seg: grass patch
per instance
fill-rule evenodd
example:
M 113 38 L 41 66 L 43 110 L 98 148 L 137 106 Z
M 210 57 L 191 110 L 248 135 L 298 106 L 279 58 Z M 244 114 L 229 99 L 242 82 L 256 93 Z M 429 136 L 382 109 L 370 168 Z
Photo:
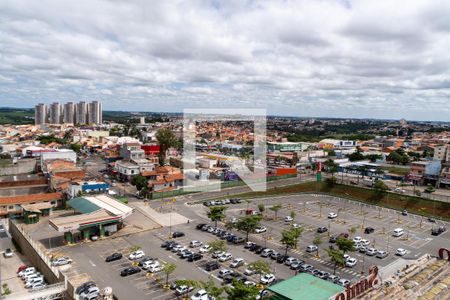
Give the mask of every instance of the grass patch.
M 405 167 L 391 166 L 382 166 L 381 169 L 390 173 L 400 175 L 406 175 L 412 170 L 408 167 Z
M 402 195 L 393 193 L 388 193 L 376 194 L 373 190 L 352 186 L 336 184 L 331 186 L 323 182 L 319 183 L 313 182 L 307 182 L 299 184 L 274 188 L 263 192 L 250 192 L 233 195 L 227 195 L 226 198 L 234 197 L 249 198 L 275 196 L 290 194 L 309 193 L 320 193 L 347 198 L 357 201 L 379 206 L 400 210 L 405 209 L 412 213 L 428 216 L 434 216 L 450 222 L 450 203 L 431 200 L 419 197 Z
M 115 196 L 115 199 L 125 204 L 128 204 L 128 198 L 125 196 Z

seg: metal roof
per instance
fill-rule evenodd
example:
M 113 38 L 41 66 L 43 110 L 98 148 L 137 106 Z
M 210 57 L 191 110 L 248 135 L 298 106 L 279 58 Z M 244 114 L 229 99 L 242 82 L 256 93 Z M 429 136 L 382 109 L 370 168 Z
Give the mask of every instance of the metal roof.
M 77 197 L 72 199 L 68 201 L 68 205 L 73 208 L 76 212 L 83 213 L 91 213 L 100 209 L 101 207 L 98 206 L 85 198 L 81 197 Z
M 300 274 L 282 281 L 267 288 L 270 291 L 276 294 L 270 299 L 297 300 L 327 300 L 333 297 L 337 294 L 345 290 L 342 286 L 333 283 L 316 277 L 310 274 L 304 273 L 300 273 Z

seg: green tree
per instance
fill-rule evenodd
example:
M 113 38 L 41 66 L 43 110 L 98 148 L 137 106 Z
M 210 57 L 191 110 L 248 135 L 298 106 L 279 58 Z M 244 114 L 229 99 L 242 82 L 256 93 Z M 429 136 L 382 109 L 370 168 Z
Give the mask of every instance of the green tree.
M 74 152 L 79 153 L 80 153 L 81 148 L 82 148 L 81 144 L 77 143 L 74 143 L 70 144 L 70 147 Z
M 296 248 L 298 244 L 298 240 L 301 235 L 303 231 L 303 227 L 298 227 L 300 228 L 292 228 L 286 229 L 281 232 L 282 236 L 280 241 L 285 247 L 285 255 L 287 255 L 288 250 L 291 249 Z
M 208 276 L 208 281 L 202 284 L 203 288 L 205 289 L 209 296 L 213 297 L 216 300 L 221 300 L 223 299 L 222 294 L 224 290 L 223 288 L 217 286 L 212 278 L 212 276 Z
M 217 227 L 217 222 L 222 220 L 225 219 L 225 210 L 228 208 L 224 206 L 214 206 L 209 208 L 210 209 L 208 213 L 207 214 L 208 218 L 213 222 L 215 222 L 215 227 Z
M 333 275 L 335 274 L 337 266 L 340 265 L 342 266 L 345 265 L 344 254 L 341 250 L 335 249 L 326 249 L 327 252 L 331 260 L 334 264 Z
M 389 189 L 387 185 L 383 181 L 379 179 L 375 179 L 375 181 L 373 187 L 375 194 L 380 195 L 381 195 Z
M 163 271 L 166 276 L 166 280 L 165 284 L 167 285 L 169 281 L 169 277 L 175 270 L 177 266 L 175 264 L 171 263 L 167 263 L 163 265 Z
M 162 128 L 158 130 L 156 134 L 156 138 L 158 142 L 160 147 L 159 160 L 161 165 L 164 165 L 167 150 L 171 147 L 176 143 L 177 139 L 171 130 L 167 128 Z
M 333 159 L 327 159 L 324 163 L 324 164 L 326 171 L 332 175 L 337 172 L 338 168 L 338 164 L 335 163 Z
M 235 225 L 237 229 L 246 233 L 246 241 L 248 241 L 248 237 L 250 232 L 254 232 L 256 228 L 260 226 L 260 222 L 261 218 L 262 217 L 253 215 L 251 216 L 247 216 L 239 219 Z
M 260 281 L 263 274 L 267 274 L 270 273 L 270 266 L 268 262 L 264 260 L 256 260 L 256 261 L 249 263 L 248 268 L 254 271 L 255 273 L 260 275 Z
M 140 191 L 145 187 L 149 186 L 148 185 L 148 181 L 147 178 L 141 175 L 137 175 L 132 178 L 132 184 L 135 185 L 137 190 Z
M 261 214 L 262 217 L 263 215 L 263 214 L 265 211 L 265 205 L 261 203 L 259 204 L 258 205 L 258 209 Z
M 349 235 L 350 237 L 356 233 L 357 229 L 356 227 L 351 227 L 348 229 Z
M 225 241 L 223 240 L 214 240 L 209 242 L 208 241 L 208 246 L 209 244 L 210 248 L 209 252 L 212 253 L 218 251 L 226 251 L 227 249 L 227 245 Z
M 343 251 L 345 253 L 352 251 L 355 251 L 355 246 L 353 240 L 343 237 L 339 237 L 336 241 L 336 245 L 338 246 L 339 250 Z
M 276 204 L 272 206 L 269 209 L 273 211 L 274 211 L 274 219 L 277 220 L 277 216 L 278 212 L 282 207 L 282 205 L 280 204 Z
M 133 245 L 129 248 L 130 252 L 134 252 L 140 250 L 142 247 L 139 245 Z
M 316 247 L 317 245 L 317 251 L 316 255 L 319 256 L 319 247 L 321 243 L 322 245 L 322 240 L 320 236 L 316 236 L 313 240 L 312 242 Z
M 375 163 L 377 160 L 382 159 L 382 155 L 378 154 L 368 154 L 370 155 L 365 155 L 364 158 L 369 160 L 370 162 Z
M 293 209 L 290 213 L 290 216 L 293 220 L 296 216 L 296 214 L 294 210 Z
M 243 282 L 239 281 L 233 281 L 233 287 L 225 287 L 225 291 L 227 295 L 227 299 L 230 300 L 254 300 L 259 293 L 259 289 L 255 286 L 246 286 Z
M 357 150 L 354 152 L 348 155 L 347 156 L 351 162 L 364 160 L 365 158 L 361 151 L 360 147 L 357 147 Z

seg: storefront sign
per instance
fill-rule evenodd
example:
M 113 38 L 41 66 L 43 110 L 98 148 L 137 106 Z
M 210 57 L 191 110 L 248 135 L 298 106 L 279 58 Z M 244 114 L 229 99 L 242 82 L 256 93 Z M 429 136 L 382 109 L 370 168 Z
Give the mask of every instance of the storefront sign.
M 347 286 L 345 291 L 340 293 L 336 295 L 335 300 L 348 300 L 353 299 L 372 288 L 372 287 L 378 283 L 378 278 L 377 280 L 378 272 L 378 267 L 376 266 L 372 266 L 369 270 L 369 276 L 365 278 L 354 284 L 348 285 Z

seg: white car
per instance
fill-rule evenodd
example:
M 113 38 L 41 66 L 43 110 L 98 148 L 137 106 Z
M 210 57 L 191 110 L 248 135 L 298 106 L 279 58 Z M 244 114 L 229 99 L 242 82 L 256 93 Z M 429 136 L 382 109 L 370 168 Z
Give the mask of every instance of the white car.
M 394 191 L 398 193 L 405 193 L 406 191 L 406 190 L 399 188 L 395 188 Z
M 299 228 L 302 226 L 300 224 L 294 223 L 293 225 L 292 223 L 292 228 Z
M 29 288 L 32 290 L 38 290 L 43 288 L 47 286 L 48 285 L 44 282 L 38 282 L 34 284 Z
M 267 228 L 264 226 L 262 226 L 255 229 L 256 234 L 257 233 L 262 233 L 267 231 Z
M 377 254 L 378 252 L 378 250 L 374 248 L 369 248 L 368 250 L 367 248 L 366 255 L 371 256 L 373 256 Z
M 263 284 L 268 284 L 272 283 L 275 279 L 275 275 L 271 274 L 264 274 L 266 275 L 262 276 L 260 282 Z
M 221 278 L 222 278 L 231 273 L 231 271 L 227 269 L 221 269 L 218 273 L 218 277 Z
M 190 242 L 190 247 L 193 248 L 199 247 L 203 245 L 204 244 L 200 241 L 194 240 Z
M 349 284 L 352 283 L 347 279 L 340 279 L 338 282 L 338 284 L 344 287 L 345 287 Z
M 144 251 L 140 250 L 136 250 L 138 251 L 133 252 L 129 255 L 129 259 L 131 260 L 135 260 L 138 259 L 143 258 L 145 255 Z
M 230 265 L 231 268 L 236 268 L 242 265 L 244 265 L 244 259 L 242 258 L 235 258 L 231 264 Z
M 353 242 L 356 244 L 360 243 L 362 241 L 362 237 L 358 236 L 357 236 L 353 238 Z
M 39 283 L 44 283 L 44 279 L 42 275 L 41 277 L 37 278 L 35 278 L 25 283 L 25 288 L 27 288 L 27 289 L 31 288 L 35 285 Z
M 362 239 L 360 242 L 363 246 L 367 246 L 370 245 L 370 241 L 366 239 Z
M 199 249 L 199 253 L 203 253 L 201 254 L 208 253 L 210 251 L 211 247 L 208 245 L 204 245 Z
M 27 275 L 30 274 L 32 274 L 36 272 L 36 271 L 35 267 L 29 267 L 23 270 L 18 273 L 18 276 L 22 278 Z
M 286 216 L 284 219 L 285 222 L 292 222 L 293 220 L 294 219 L 290 216 Z
M 207 290 L 202 289 L 198 291 L 195 294 L 189 298 L 192 300 L 209 300 L 209 297 L 206 291 Z
M 232 254 L 230 253 L 225 253 L 223 254 L 219 257 L 219 261 L 223 262 L 232 259 Z
M 351 257 L 349 257 L 346 261 L 346 266 L 348 267 L 352 267 L 356 265 L 357 261 L 355 258 Z
M 308 247 L 307 245 L 306 251 L 310 253 L 312 252 L 316 252 L 318 248 L 316 245 L 309 245 Z
M 328 214 L 328 218 L 331 219 L 333 219 L 337 217 L 337 214 L 333 212 L 331 212 Z
M 159 272 L 162 271 L 162 266 L 158 264 L 153 264 L 148 267 L 147 271 L 153 273 Z
M 396 251 L 395 255 L 399 256 L 403 256 L 407 254 L 407 250 L 402 248 L 398 248 Z
M 254 274 L 255 274 L 255 270 L 254 270 L 251 268 L 246 268 L 244 271 L 244 275 L 246 275 L 250 276 Z
M 51 262 L 52 266 L 60 266 L 72 263 L 72 260 L 70 258 L 66 257 L 61 257 L 63 258 L 59 258 L 55 260 L 54 260 Z

